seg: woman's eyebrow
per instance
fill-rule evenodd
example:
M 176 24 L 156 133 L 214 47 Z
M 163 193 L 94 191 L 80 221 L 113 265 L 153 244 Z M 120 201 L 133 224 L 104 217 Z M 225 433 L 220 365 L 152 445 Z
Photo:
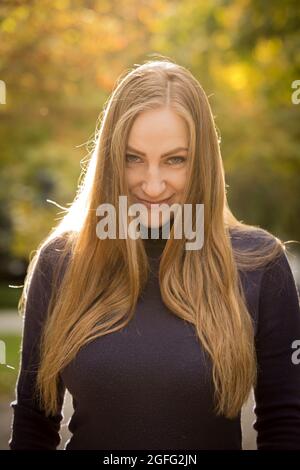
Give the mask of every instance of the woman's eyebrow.
M 183 147 L 178 147 L 165 153 L 160 156 L 164 157 L 167 156 L 176 152 L 184 150 L 188 150 L 187 148 Z M 146 154 L 140 151 L 139 151 L 128 145 L 127 148 L 129 150 L 138 154 L 142 156 L 146 156 Z

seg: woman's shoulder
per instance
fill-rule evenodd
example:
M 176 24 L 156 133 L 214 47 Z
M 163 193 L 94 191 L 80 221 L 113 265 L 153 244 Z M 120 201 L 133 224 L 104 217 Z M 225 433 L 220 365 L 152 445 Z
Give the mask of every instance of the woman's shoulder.
M 37 251 L 37 255 L 35 260 L 34 269 L 39 275 L 48 277 L 52 277 L 54 272 L 57 270 L 60 271 L 60 270 L 64 271 L 70 255 L 71 250 L 69 248 L 70 242 L 70 238 L 68 233 L 64 233 L 50 237 L 42 242 L 39 247 Z
M 277 237 L 267 230 L 259 227 L 246 226 L 236 228 L 234 227 L 229 229 L 229 235 L 233 248 L 243 249 L 248 250 L 257 250 L 267 248 L 273 248 L 277 245 L 282 245 L 281 241 Z
M 229 229 L 229 236 L 233 250 L 242 253 L 252 255 L 257 258 L 264 257 L 270 261 L 277 258 L 279 256 L 284 254 L 285 248 L 283 242 L 269 231 L 259 227 L 246 226 L 241 228 L 235 228 Z
M 253 295 L 258 296 L 262 299 L 270 298 L 270 305 L 279 300 L 284 298 L 287 306 L 290 297 L 295 304 L 299 303 L 299 294 L 294 275 L 292 271 L 285 244 L 278 238 L 268 231 L 260 228 L 250 229 L 243 228 L 242 230 L 230 230 L 230 236 L 233 248 L 235 248 L 239 251 L 247 254 L 246 258 L 250 261 L 247 267 L 239 269 L 242 279 L 246 287 Z
M 244 227 L 230 230 L 230 238 L 234 256 L 238 264 L 239 269 L 246 272 L 250 271 L 254 271 L 261 275 L 270 270 L 274 272 L 274 270 L 278 273 L 285 273 L 290 270 L 289 263 L 286 252 L 286 248 L 284 242 L 268 231 L 259 227 L 246 226 Z
M 70 244 L 70 232 L 66 232 L 61 234 L 52 236 L 47 239 L 40 245 L 39 252 L 39 257 L 40 257 L 46 260 L 52 260 L 58 258 L 60 253 L 62 253 Z

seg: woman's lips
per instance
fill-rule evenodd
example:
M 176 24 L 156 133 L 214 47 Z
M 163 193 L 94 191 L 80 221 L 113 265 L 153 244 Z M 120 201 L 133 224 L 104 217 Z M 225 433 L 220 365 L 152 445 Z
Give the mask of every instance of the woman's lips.
M 168 198 L 164 200 L 163 200 L 160 202 L 153 203 L 146 201 L 142 199 L 136 198 L 137 202 L 145 205 L 146 207 L 151 208 L 157 208 L 161 205 L 163 204 L 167 204 L 169 205 L 171 204 L 170 200 L 171 201 L 172 196 Z

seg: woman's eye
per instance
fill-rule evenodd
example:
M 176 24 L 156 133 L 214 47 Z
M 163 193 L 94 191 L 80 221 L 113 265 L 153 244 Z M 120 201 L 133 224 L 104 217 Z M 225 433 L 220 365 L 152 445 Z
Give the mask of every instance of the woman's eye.
M 169 159 L 167 160 L 172 162 L 171 163 L 171 164 L 176 163 L 174 164 L 179 164 L 184 162 L 186 159 L 185 157 L 175 156 L 176 157 L 172 157 Z
M 136 162 L 139 157 L 135 156 L 136 155 L 126 154 L 126 161 L 130 163 L 131 162 Z
M 185 162 L 186 158 L 184 157 L 179 156 L 175 156 L 173 157 L 172 157 L 167 160 L 168 164 L 173 164 L 177 165 L 182 163 Z M 140 157 L 130 154 L 126 154 L 126 162 L 131 163 L 139 163 L 140 159 Z

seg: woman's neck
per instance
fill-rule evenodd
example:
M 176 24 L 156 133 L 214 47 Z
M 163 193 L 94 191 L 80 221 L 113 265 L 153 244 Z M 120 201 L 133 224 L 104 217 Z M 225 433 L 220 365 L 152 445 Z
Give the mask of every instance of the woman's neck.
M 143 239 L 144 243 L 145 249 L 149 257 L 154 258 L 159 257 L 162 253 L 167 241 L 170 236 L 167 225 L 168 225 L 168 221 L 165 224 L 158 227 L 153 228 L 149 227 L 142 226 L 141 229 L 143 236 L 149 237 Z M 170 222 L 170 232 L 173 225 L 173 218 Z M 162 232 L 164 226 L 166 234 Z M 167 237 L 168 238 L 163 238 L 163 235 Z

